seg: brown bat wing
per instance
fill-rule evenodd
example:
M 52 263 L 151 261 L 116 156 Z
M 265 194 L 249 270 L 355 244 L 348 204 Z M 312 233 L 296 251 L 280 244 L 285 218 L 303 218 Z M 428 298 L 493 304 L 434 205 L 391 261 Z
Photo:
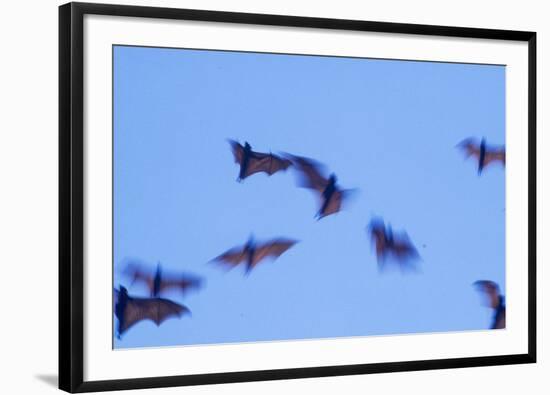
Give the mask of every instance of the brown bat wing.
M 396 238 L 393 244 L 392 251 L 398 259 L 411 259 L 418 258 L 419 256 L 418 252 L 406 234 L 403 234 Z
M 376 252 L 376 256 L 380 259 L 386 251 L 388 244 L 386 238 L 386 234 L 384 222 L 378 219 L 372 219 L 369 224 L 367 228 L 367 233 L 370 233 L 371 241 L 375 246 Z
M 371 222 L 368 228 L 372 241 L 375 245 L 375 249 L 378 261 L 380 261 L 383 257 L 386 252 L 387 248 L 387 242 L 385 232 L 383 225 L 381 227 L 378 223 Z
M 284 159 L 270 153 L 269 154 L 263 153 L 253 152 L 251 156 L 245 173 L 245 178 L 253 174 L 260 172 L 265 172 L 270 176 L 278 171 L 282 170 L 286 170 L 291 164 L 291 160 Z
M 329 180 L 321 174 L 325 172 L 324 170 L 324 166 L 318 162 L 308 158 L 295 156 L 291 156 L 291 158 L 296 167 L 300 172 L 302 176 L 299 184 L 303 187 L 313 189 L 318 191 L 318 192 L 322 193 L 328 184 Z
M 322 207 L 323 211 L 319 213 L 319 219 L 338 212 L 341 210 L 343 201 L 345 195 L 345 191 L 336 190 L 331 196 L 328 202 Z
M 501 162 L 504 167 L 505 163 L 505 150 L 503 149 L 494 149 L 496 150 L 491 150 L 486 152 L 484 162 L 484 166 L 486 166 L 494 162 Z
M 336 189 L 330 197 L 329 201 L 324 204 L 323 200 L 323 196 L 321 194 L 321 202 L 323 211 L 319 213 L 319 219 L 338 212 L 342 210 L 345 201 L 351 196 L 358 191 L 355 189 L 348 189 L 344 190 Z
M 474 156 L 479 159 L 480 153 L 479 145 L 475 143 L 474 139 L 470 138 L 464 140 L 457 145 L 457 147 L 461 148 L 465 154 L 466 158 L 467 158 L 473 155 Z
M 264 259 L 269 257 L 273 257 L 277 258 L 297 243 L 297 240 L 283 239 L 276 239 L 259 246 L 256 248 L 254 256 L 250 265 L 254 266 L 260 262 Z
M 241 247 L 236 247 L 229 250 L 215 258 L 212 261 L 223 263 L 229 265 L 233 267 L 238 265 L 244 260 L 246 260 L 247 253 L 245 248 Z
M 162 292 L 172 288 L 178 288 L 184 291 L 190 288 L 198 288 L 201 284 L 201 280 L 198 278 L 194 278 L 184 276 L 177 278 L 178 277 L 172 278 L 163 278 L 160 284 L 159 291 Z
M 152 320 L 158 326 L 164 321 L 171 317 L 181 317 L 184 313 L 189 313 L 189 309 L 187 307 L 163 298 L 128 298 L 127 304 L 124 311 L 123 324 L 120 329 L 120 333 L 124 332 L 130 327 L 143 320 Z
M 123 273 L 132 279 L 132 284 L 136 282 L 140 282 L 147 286 L 150 292 L 153 292 L 154 284 L 154 276 L 144 269 L 139 265 L 135 263 L 129 263 L 126 267 Z
M 490 308 L 496 309 L 499 305 L 500 299 L 500 293 L 499 288 L 497 284 L 491 281 L 485 280 L 480 280 L 473 283 L 477 288 L 487 296 Z
M 236 141 L 232 140 L 228 140 L 228 141 L 231 146 L 231 147 L 235 161 L 235 163 L 241 164 L 243 159 L 244 152 L 244 148 L 241 144 Z

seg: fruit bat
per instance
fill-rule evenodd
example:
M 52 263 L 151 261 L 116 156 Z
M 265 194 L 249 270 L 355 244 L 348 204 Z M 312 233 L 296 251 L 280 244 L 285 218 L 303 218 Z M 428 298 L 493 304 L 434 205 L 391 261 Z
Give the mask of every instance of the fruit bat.
M 479 280 L 474 283 L 474 286 L 478 288 L 487 298 L 488 306 L 494 311 L 492 323 L 490 329 L 502 329 L 506 327 L 506 310 L 504 300 L 504 296 L 500 293 L 499 286 L 494 282 L 486 280 Z
M 246 177 L 259 172 L 266 172 L 269 176 L 281 170 L 284 171 L 291 165 L 291 161 L 269 153 L 261 153 L 253 151 L 251 146 L 247 141 L 243 147 L 239 142 L 233 140 L 229 140 L 236 163 L 240 164 L 240 169 L 237 181 L 243 181 Z
M 136 263 L 129 263 L 124 271 L 125 274 L 132 278 L 132 284 L 137 281 L 146 285 L 149 290 L 151 297 L 157 297 L 160 293 L 174 288 L 179 289 L 183 292 L 193 288 L 198 288 L 202 285 L 202 280 L 196 277 L 190 275 L 184 274 L 177 275 L 173 274 L 169 275 L 163 274 L 161 269 L 161 265 L 159 263 L 153 275 L 151 271 Z
M 114 311 L 115 315 L 118 320 L 117 333 L 118 338 L 132 326 L 141 321 L 148 319 L 153 321 L 158 326 L 167 319 L 173 316 L 178 317 L 190 312 L 187 307 L 176 303 L 170 300 L 161 298 L 137 298 L 129 296 L 126 288 L 120 285 L 120 290 L 114 290 L 114 298 L 115 302 Z
M 322 174 L 326 172 L 323 165 L 311 159 L 303 157 L 288 155 L 291 159 L 296 169 L 300 172 L 301 176 L 299 183 L 300 187 L 311 189 L 317 192 L 320 198 L 320 207 L 315 217 L 319 220 L 329 215 L 339 212 L 342 208 L 343 202 L 350 194 L 352 190 L 342 190 L 336 185 L 337 179 L 334 172 L 327 177 Z
M 504 167 L 505 165 L 505 147 L 491 147 L 486 144 L 485 138 L 483 138 L 479 144 L 472 138 L 468 138 L 459 143 L 458 147 L 464 151 L 466 158 L 474 156 L 478 163 L 478 174 L 480 175 L 485 167 L 494 162 L 501 162 Z
M 419 258 L 419 255 L 416 249 L 405 232 L 394 234 L 391 225 L 386 226 L 383 220 L 379 218 L 373 218 L 367 228 L 367 232 L 370 233 L 371 239 L 374 244 L 379 268 L 382 269 L 384 264 L 388 258 L 392 258 L 399 263 L 403 264 Z
M 244 262 L 246 266 L 246 275 L 259 263 L 266 258 L 277 258 L 298 242 L 295 240 L 281 238 L 275 239 L 262 243 L 256 243 L 251 236 L 244 246 L 236 247 L 229 250 L 212 260 L 227 265 L 232 268 Z

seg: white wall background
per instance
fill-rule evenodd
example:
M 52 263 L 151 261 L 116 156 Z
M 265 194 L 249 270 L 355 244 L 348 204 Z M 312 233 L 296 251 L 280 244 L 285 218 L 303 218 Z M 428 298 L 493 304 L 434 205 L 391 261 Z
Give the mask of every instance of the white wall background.
M 0 179 L 1 183 L 0 202 L 0 302 L 2 313 L 0 329 L 0 392 L 8 394 L 32 394 L 55 393 L 57 385 L 57 122 L 57 7 L 61 2 L 54 0 L 28 0 L 3 4 L 0 23 Z M 257 1 L 251 0 L 172 0 L 158 1 L 119 0 L 117 3 L 355 19 L 538 31 L 538 39 L 538 300 L 538 364 L 448 370 L 209 386 L 126 392 L 130 393 L 195 394 L 270 394 L 291 393 L 390 394 L 404 392 L 412 394 L 476 394 L 497 392 L 501 394 L 547 394 L 550 390 L 550 347 L 544 335 L 550 320 L 548 308 L 550 294 L 543 287 L 550 282 L 550 271 L 544 267 L 545 261 L 550 261 L 550 243 L 545 240 L 550 217 L 543 203 L 550 198 L 550 181 L 545 175 L 550 162 L 544 155 L 550 148 L 550 141 L 544 132 L 550 116 L 544 111 L 550 101 L 550 84 L 546 73 L 550 66 L 548 10 L 545 1 L 462 0 L 458 1 L 422 0 L 390 0 L 374 2 L 343 0 L 329 2 L 298 0 Z

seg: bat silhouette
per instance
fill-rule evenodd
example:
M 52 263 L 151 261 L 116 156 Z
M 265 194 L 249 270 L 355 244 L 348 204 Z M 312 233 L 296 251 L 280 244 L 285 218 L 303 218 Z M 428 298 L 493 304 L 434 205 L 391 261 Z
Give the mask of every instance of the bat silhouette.
M 287 154 L 292 160 L 295 167 L 299 172 L 301 177 L 298 184 L 302 187 L 311 189 L 317 192 L 320 198 L 320 207 L 315 217 L 319 220 L 329 215 L 339 212 L 342 208 L 343 203 L 353 190 L 344 190 L 339 188 L 336 183 L 338 181 L 334 172 L 327 177 L 322 174 L 326 174 L 325 167 L 320 163 L 312 159 Z
M 184 293 L 188 290 L 194 288 L 199 288 L 202 284 L 202 280 L 193 276 L 185 274 L 175 275 L 176 274 L 167 275 L 162 273 L 160 262 L 153 274 L 142 265 L 135 263 L 129 263 L 124 271 L 125 274 L 132 278 L 132 284 L 136 282 L 140 282 L 146 285 L 149 290 L 151 297 L 157 297 L 162 292 L 172 289 L 179 289 Z
M 246 266 L 246 275 L 259 263 L 263 260 L 269 258 L 276 259 L 298 242 L 295 240 L 280 238 L 275 239 L 262 243 L 256 243 L 252 236 L 251 236 L 244 246 L 236 247 L 227 251 L 212 260 L 227 265 L 232 268 L 244 262 Z
M 233 140 L 228 140 L 231 146 L 235 161 L 240 165 L 240 169 L 237 181 L 243 181 L 246 177 L 259 172 L 265 172 L 270 176 L 279 171 L 284 171 L 291 165 L 291 161 L 269 153 L 263 153 L 252 151 L 251 145 L 246 141 L 244 146 Z
M 494 282 L 487 280 L 479 280 L 474 283 L 474 286 L 478 288 L 487 298 L 488 306 L 494 311 L 493 318 L 490 329 L 502 329 L 506 327 L 506 310 L 504 300 L 504 296 L 500 293 L 499 286 Z
M 478 175 L 482 173 L 483 169 L 492 163 L 500 162 L 505 167 L 505 147 L 491 147 L 486 144 L 485 138 L 484 137 L 478 145 L 476 140 L 472 138 L 467 138 L 457 145 L 457 147 L 461 148 L 465 154 L 466 158 L 474 156 L 478 163 Z
M 370 233 L 371 239 L 374 244 L 379 268 L 381 269 L 389 257 L 401 264 L 409 263 L 419 258 L 419 255 L 416 249 L 405 232 L 394 233 L 390 224 L 386 227 L 383 220 L 379 218 L 373 218 L 370 222 L 367 228 L 367 232 Z
M 138 298 L 129 296 L 126 287 L 120 286 L 120 290 L 114 290 L 115 294 L 115 304 L 114 309 L 115 315 L 118 320 L 117 333 L 118 338 L 131 327 L 142 320 L 152 320 L 158 326 L 170 317 L 181 317 L 182 315 L 190 312 L 187 307 L 166 299 L 160 298 Z

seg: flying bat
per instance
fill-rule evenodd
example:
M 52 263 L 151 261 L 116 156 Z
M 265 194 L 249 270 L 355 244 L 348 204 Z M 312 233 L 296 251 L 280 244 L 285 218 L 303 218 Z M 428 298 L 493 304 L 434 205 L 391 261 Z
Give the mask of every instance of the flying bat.
M 478 175 L 482 173 L 483 169 L 492 163 L 496 163 L 500 162 L 505 167 L 505 147 L 491 147 L 486 144 L 485 138 L 483 138 L 479 144 L 474 138 L 468 138 L 459 143 L 457 147 L 461 148 L 465 154 L 466 158 L 472 156 L 477 160 L 478 166 Z
M 127 331 L 130 327 L 143 320 L 152 320 L 158 326 L 170 317 L 180 317 L 185 314 L 190 312 L 187 307 L 166 299 L 160 298 L 137 298 L 129 296 L 126 288 L 121 285 L 119 290 L 114 289 L 115 295 L 115 302 L 114 311 L 115 315 L 118 320 L 117 331 L 117 336 L 119 340 L 123 333 Z
M 256 243 L 251 236 L 244 246 L 241 246 L 233 248 L 213 259 L 213 261 L 222 263 L 232 268 L 244 262 L 246 266 L 246 275 L 259 263 L 263 260 L 269 258 L 276 259 L 298 242 L 296 240 L 280 238 L 275 239 L 262 243 Z
M 265 172 L 270 176 L 279 171 L 285 171 L 291 165 L 291 161 L 269 153 L 263 153 L 252 151 L 251 145 L 246 141 L 244 146 L 233 140 L 228 140 L 231 146 L 235 162 L 240 165 L 240 169 L 237 181 L 243 181 L 246 177 L 259 172 Z
M 479 280 L 474 283 L 474 286 L 478 288 L 487 298 L 488 306 L 494 311 L 492 323 L 490 329 L 502 329 L 506 327 L 506 310 L 504 300 L 504 296 L 500 293 L 499 286 L 494 282 L 487 280 Z
M 343 202 L 350 194 L 353 190 L 343 190 L 336 185 L 337 180 L 336 175 L 333 173 L 326 177 L 326 172 L 324 166 L 318 162 L 312 159 L 286 154 L 291 158 L 294 165 L 301 175 L 299 182 L 300 187 L 311 189 L 317 192 L 320 199 L 320 208 L 315 217 L 319 219 L 338 212 L 342 209 Z
M 414 260 L 419 259 L 419 255 L 416 249 L 405 232 L 394 233 L 391 225 L 386 226 L 383 220 L 379 218 L 373 218 L 370 222 L 367 228 L 367 232 L 370 233 L 371 239 L 374 244 L 379 268 L 382 269 L 384 264 L 389 257 L 401 264 L 409 263 Z
M 178 275 L 174 274 L 163 274 L 159 263 L 154 273 L 153 273 L 142 265 L 133 262 L 128 264 L 124 271 L 124 273 L 132 279 L 132 283 L 139 282 L 143 283 L 149 290 L 151 297 L 157 297 L 162 292 L 164 292 L 170 289 L 179 289 L 185 293 L 188 289 L 198 288 L 202 285 L 202 281 L 200 278 L 183 273 Z

